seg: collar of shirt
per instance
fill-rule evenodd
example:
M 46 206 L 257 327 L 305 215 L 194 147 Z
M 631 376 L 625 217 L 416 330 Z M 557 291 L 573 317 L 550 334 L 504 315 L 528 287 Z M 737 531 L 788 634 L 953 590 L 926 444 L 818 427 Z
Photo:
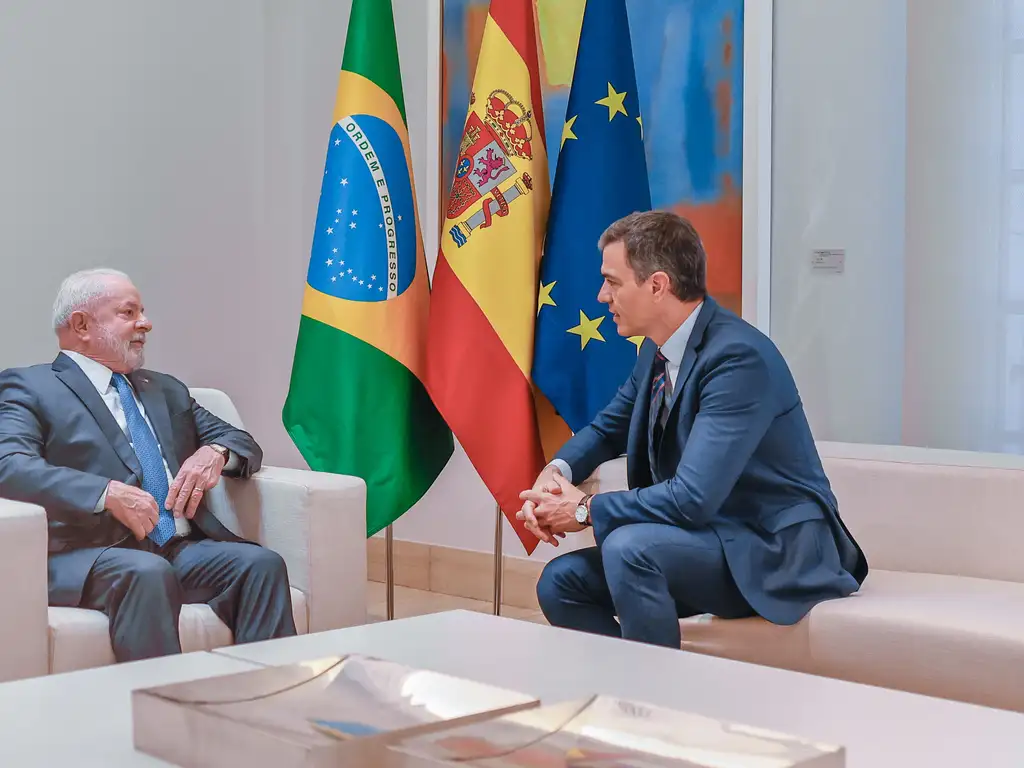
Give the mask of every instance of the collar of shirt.
M 77 352 L 68 350 L 62 350 L 62 352 L 74 361 L 81 369 L 96 389 L 101 395 L 105 393 L 110 386 L 113 372 L 103 364 Z
M 676 369 L 680 366 L 690 337 L 694 328 L 699 314 L 703 306 L 703 302 L 700 302 L 687 318 L 660 348 L 660 350 L 666 359 L 666 365 Z

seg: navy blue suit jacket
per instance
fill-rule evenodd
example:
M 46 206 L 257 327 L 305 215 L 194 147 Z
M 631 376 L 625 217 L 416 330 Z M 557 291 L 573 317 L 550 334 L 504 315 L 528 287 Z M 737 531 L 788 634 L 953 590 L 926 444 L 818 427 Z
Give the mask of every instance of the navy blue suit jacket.
M 46 509 L 49 539 L 49 592 L 51 605 L 78 606 L 89 571 L 103 550 L 133 535 L 107 511 L 96 513 L 95 508 L 110 479 L 141 487 L 142 468 L 128 439 L 81 368 L 67 356 L 61 353 L 53 363 L 0 372 L 0 497 L 40 505 Z M 142 369 L 128 376 L 157 435 L 171 474 L 175 476 L 183 462 L 204 444 L 216 443 L 234 452 L 241 461 L 235 474 L 246 477 L 259 470 L 263 453 L 252 437 L 206 411 L 192 399 L 186 386 L 173 377 Z M 240 541 L 201 503 L 192 522 L 209 538 L 227 541 Z
M 604 410 L 562 448 L 557 456 L 569 465 L 576 480 L 588 477 L 600 464 L 626 453 L 629 490 L 598 494 L 590 505 L 597 544 L 618 527 L 635 523 L 657 523 L 689 529 L 712 529 L 721 541 L 728 565 L 741 592 L 757 614 L 777 624 L 796 624 L 818 601 L 850 595 L 865 579 L 868 569 L 865 557 L 839 516 L 838 505 L 822 467 L 792 374 L 776 346 L 759 331 L 708 297 L 699 313 L 674 384 L 668 419 L 657 455 L 658 475 L 669 480 L 654 484 L 648 456 L 648 419 L 655 345 L 649 340 L 643 344 L 631 376 Z

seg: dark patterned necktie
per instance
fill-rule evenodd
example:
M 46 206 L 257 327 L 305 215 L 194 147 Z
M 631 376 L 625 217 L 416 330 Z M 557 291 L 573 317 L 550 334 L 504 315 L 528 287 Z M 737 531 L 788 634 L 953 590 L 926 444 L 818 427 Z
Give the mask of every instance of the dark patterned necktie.
M 656 482 L 660 482 L 660 474 L 657 468 L 657 455 L 663 431 L 660 416 L 665 401 L 666 369 L 666 359 L 659 349 L 656 355 L 652 370 L 652 376 L 648 434 L 649 438 L 649 460 L 653 478 Z

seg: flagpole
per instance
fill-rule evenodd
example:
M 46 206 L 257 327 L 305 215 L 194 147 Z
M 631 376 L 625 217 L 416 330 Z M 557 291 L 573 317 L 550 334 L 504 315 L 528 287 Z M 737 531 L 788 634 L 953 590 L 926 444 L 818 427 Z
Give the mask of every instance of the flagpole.
M 503 555 L 502 548 L 503 523 L 504 517 L 500 505 L 496 504 L 495 544 L 494 547 L 494 583 L 493 614 L 497 616 L 501 611 L 503 582 Z
M 386 573 L 385 577 L 386 589 L 386 617 L 389 621 L 394 619 L 394 587 L 393 530 L 392 525 L 387 525 L 386 531 L 385 566 Z
M 446 217 L 445 213 L 447 186 L 446 175 L 454 170 L 446 167 L 444 160 L 444 122 L 446 99 L 444 84 L 444 53 L 443 49 L 444 33 L 444 0 L 439 0 L 437 4 L 439 16 L 438 21 L 439 38 L 438 45 L 439 49 L 438 62 L 438 116 L 437 120 L 438 132 L 438 145 L 437 149 L 438 165 L 438 208 L 437 212 L 438 234 L 442 230 Z

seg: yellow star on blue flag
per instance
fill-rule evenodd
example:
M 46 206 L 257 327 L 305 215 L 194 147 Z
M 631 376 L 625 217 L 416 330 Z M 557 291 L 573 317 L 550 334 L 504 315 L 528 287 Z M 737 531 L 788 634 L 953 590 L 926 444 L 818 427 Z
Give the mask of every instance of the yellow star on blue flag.
M 596 244 L 601 234 L 610 223 L 632 212 L 652 209 L 642 134 L 642 125 L 625 0 L 605 0 L 586 4 L 555 175 L 541 271 L 542 294 L 536 328 L 533 380 L 572 430 L 578 431 L 609 403 L 620 385 L 627 379 L 637 359 L 638 340 L 618 336 L 606 306 L 596 300 L 603 280 L 600 274 L 602 255 Z

